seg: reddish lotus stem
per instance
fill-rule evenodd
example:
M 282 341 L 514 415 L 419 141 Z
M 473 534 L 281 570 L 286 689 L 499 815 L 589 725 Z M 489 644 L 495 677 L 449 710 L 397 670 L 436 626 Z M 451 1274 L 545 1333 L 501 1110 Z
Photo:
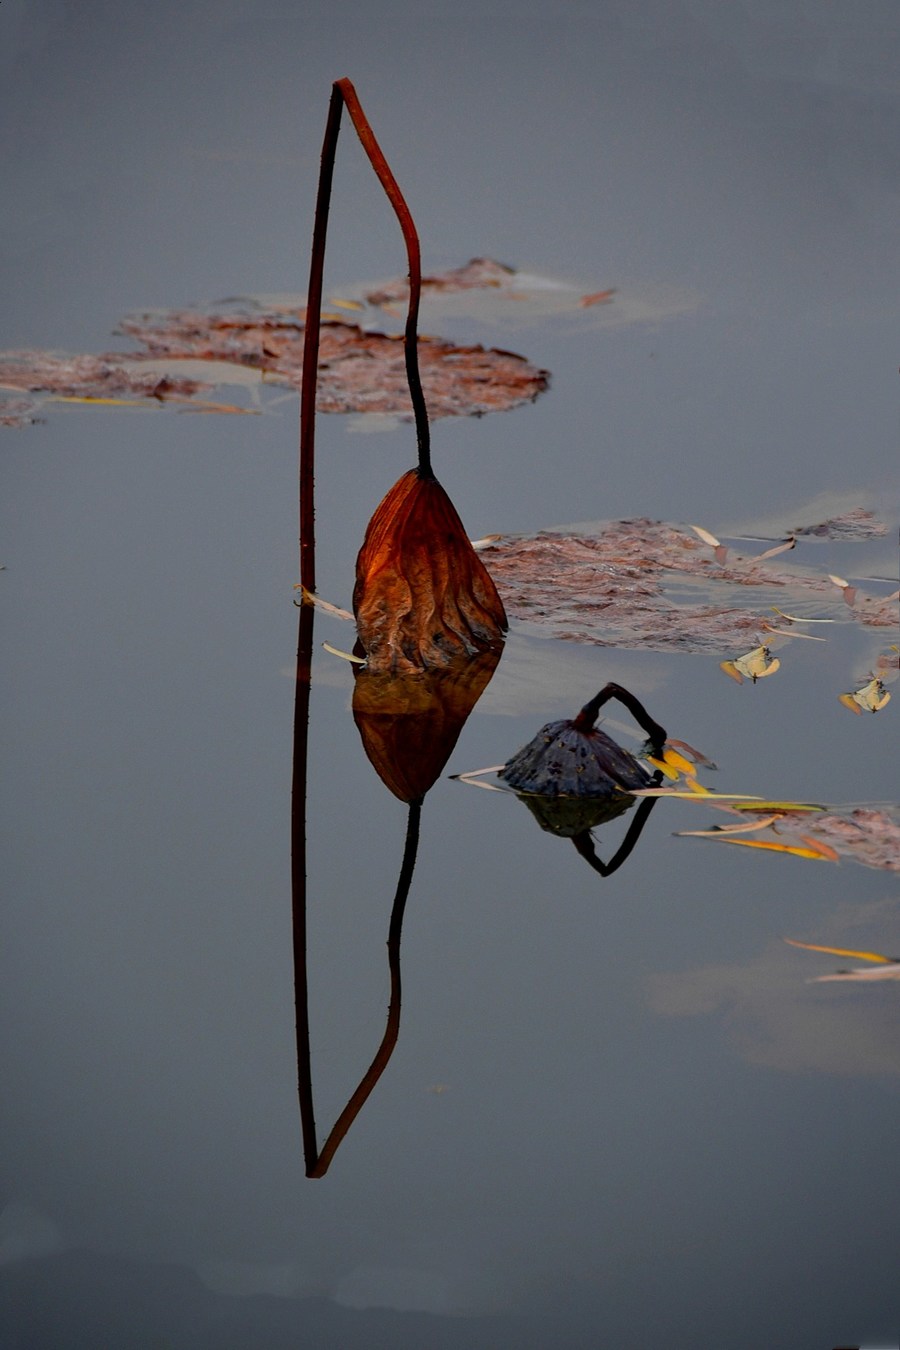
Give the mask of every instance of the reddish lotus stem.
M 345 104 L 364 150 L 398 218 L 406 246 L 410 281 L 410 292 L 405 337 L 405 362 L 416 427 L 420 477 L 433 478 L 430 454 L 430 432 L 418 361 L 418 315 L 421 292 L 421 264 L 419 240 L 411 213 L 365 115 L 351 80 L 343 77 L 333 85 L 321 157 L 304 332 L 300 428 L 300 581 L 308 591 L 315 592 L 314 529 L 314 450 L 317 374 L 326 235 L 335 157 L 342 108 Z

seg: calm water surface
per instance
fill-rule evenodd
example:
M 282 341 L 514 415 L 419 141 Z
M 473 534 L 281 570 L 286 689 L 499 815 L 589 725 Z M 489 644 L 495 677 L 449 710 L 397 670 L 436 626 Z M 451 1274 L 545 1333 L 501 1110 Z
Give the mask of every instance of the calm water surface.
M 297 1103 L 289 850 L 296 567 L 296 402 L 251 419 L 54 407 L 43 424 L 4 434 L 7 685 L 4 1107 L 3 1346 L 34 1350 L 327 1346 L 768 1346 L 790 1350 L 898 1342 L 898 987 L 806 983 L 841 962 L 784 946 L 783 937 L 900 953 L 895 876 L 672 837 L 710 820 L 691 805 L 659 804 L 626 866 L 604 880 L 516 801 L 441 778 L 427 797 L 403 937 L 403 1022 L 395 1056 L 322 1181 L 305 1180 Z M 552 390 L 528 409 L 435 428 L 436 467 L 473 536 L 633 515 L 700 523 L 721 534 L 753 520 L 784 520 L 819 495 L 896 514 L 898 30 L 894 6 L 754 5 L 453 5 L 76 6 L 48 1 L 0 9 L 6 161 L 3 345 L 101 351 L 128 310 L 303 288 L 322 126 L 332 78 L 351 76 L 416 215 L 428 270 L 484 254 L 594 290 L 672 285 L 693 298 L 679 316 L 619 327 L 556 319 L 510 328 L 448 319 L 448 335 L 513 348 L 553 372 Z M 885 646 L 850 626 L 790 649 L 776 678 L 738 688 L 712 658 L 579 647 L 514 626 L 502 663 L 447 764 L 447 775 L 502 762 L 547 720 L 570 715 L 608 679 L 630 686 L 668 730 L 716 759 L 718 789 L 843 803 L 896 797 L 895 706 L 855 719 L 836 701 Z M 381 1039 L 388 996 L 385 940 L 407 817 L 366 761 L 350 712 L 351 668 L 317 646 L 311 699 L 309 921 L 312 1066 L 320 1139 L 344 1105 Z M 375 502 L 415 456 L 409 427 L 365 436 L 337 417 L 319 420 L 319 589 L 347 605 L 356 551 Z M 402 272 L 401 241 L 348 129 L 339 152 L 329 285 Z M 897 573 L 893 536 L 882 546 L 808 545 L 804 561 L 854 578 Z M 345 625 L 320 615 L 316 638 L 349 647 Z M 625 827 L 619 820 L 597 831 L 600 855 L 613 853 Z

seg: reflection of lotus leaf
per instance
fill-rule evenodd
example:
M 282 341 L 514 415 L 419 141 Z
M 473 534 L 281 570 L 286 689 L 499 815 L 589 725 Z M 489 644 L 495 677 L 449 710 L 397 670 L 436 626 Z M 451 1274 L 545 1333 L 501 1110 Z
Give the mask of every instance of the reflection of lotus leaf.
M 489 650 L 472 659 L 463 659 L 446 668 L 400 675 L 355 667 L 353 714 L 366 754 L 382 781 L 401 801 L 411 802 L 424 796 L 442 772 L 469 715 L 490 680 L 500 658 L 500 651 Z

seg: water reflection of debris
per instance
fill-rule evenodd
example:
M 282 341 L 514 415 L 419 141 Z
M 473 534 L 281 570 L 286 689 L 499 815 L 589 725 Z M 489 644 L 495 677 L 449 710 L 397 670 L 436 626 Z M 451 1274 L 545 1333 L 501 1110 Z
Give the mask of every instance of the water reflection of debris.
M 853 958 L 873 963 L 873 966 L 859 967 L 814 977 L 808 982 L 875 982 L 889 980 L 900 980 L 900 958 L 886 956 L 879 953 L 807 943 L 792 939 L 784 939 L 790 945 L 812 951 Z

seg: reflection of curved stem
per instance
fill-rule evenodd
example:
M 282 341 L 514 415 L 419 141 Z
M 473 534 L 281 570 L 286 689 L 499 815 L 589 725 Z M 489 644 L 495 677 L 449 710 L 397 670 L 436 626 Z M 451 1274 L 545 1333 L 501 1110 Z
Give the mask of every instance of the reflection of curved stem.
M 650 814 L 658 799 L 654 798 L 643 798 L 639 805 L 620 846 L 608 863 L 604 863 L 596 854 L 591 833 L 587 830 L 571 838 L 578 853 L 603 877 L 607 877 L 617 870 L 626 860 L 635 846 Z
M 410 802 L 406 839 L 401 870 L 391 914 L 387 947 L 390 976 L 390 999 L 386 1028 L 380 1045 L 368 1069 L 332 1129 L 312 1167 L 307 1153 L 307 1176 L 317 1178 L 324 1175 L 336 1151 L 384 1070 L 395 1048 L 399 1031 L 401 1003 L 400 942 L 404 911 L 414 869 L 418 844 L 422 799 Z
M 308 1168 L 314 1163 L 317 1150 L 311 1078 L 306 940 L 306 816 L 308 741 L 312 648 L 315 608 L 308 603 L 300 607 L 296 674 L 291 813 L 291 861 L 296 1034 L 297 1038 L 298 1076 L 304 1154 Z
M 318 1152 L 312 1083 L 309 1020 L 306 909 L 307 878 L 306 867 L 306 807 L 309 718 L 314 607 L 304 604 L 300 609 L 296 679 L 292 787 L 292 892 L 298 1084 L 306 1176 L 323 1177 L 338 1147 L 380 1077 L 395 1048 L 399 1031 L 401 999 L 400 942 L 404 912 L 416 861 L 423 798 L 410 802 L 403 859 L 392 908 L 387 943 L 391 990 L 386 1030 L 372 1063 L 329 1134 L 322 1151 Z

